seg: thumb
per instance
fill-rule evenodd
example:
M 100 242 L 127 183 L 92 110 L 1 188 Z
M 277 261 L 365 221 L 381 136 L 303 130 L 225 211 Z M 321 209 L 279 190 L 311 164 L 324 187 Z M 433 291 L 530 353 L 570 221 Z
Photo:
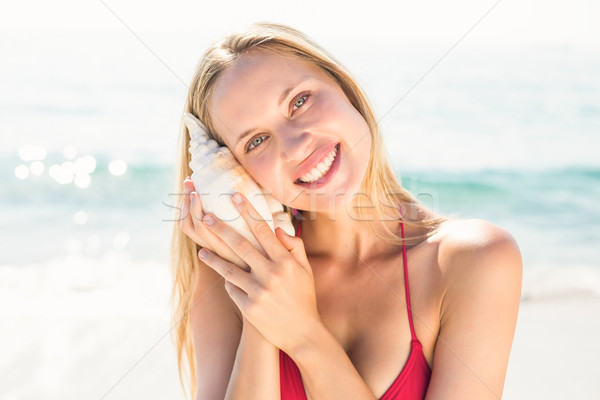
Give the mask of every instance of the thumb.
M 288 235 L 284 230 L 279 227 L 277 227 L 275 231 L 277 237 L 284 247 L 299 261 L 308 262 L 303 242 L 300 238 L 293 236 Z

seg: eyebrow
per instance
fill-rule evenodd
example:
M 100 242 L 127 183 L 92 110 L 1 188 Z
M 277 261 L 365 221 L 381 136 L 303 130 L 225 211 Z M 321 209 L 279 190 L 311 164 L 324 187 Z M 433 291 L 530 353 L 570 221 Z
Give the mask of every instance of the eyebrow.
M 283 102 L 289 95 L 289 93 L 307 80 L 308 79 L 304 78 L 297 83 L 285 89 L 281 94 L 279 98 L 278 105 L 281 106 Z M 243 139 L 249 135 L 254 131 L 258 129 L 256 128 L 251 128 L 246 130 L 240 135 L 239 136 L 236 141 L 236 145 L 243 141 Z
M 288 88 L 284 90 L 280 96 L 278 104 L 280 106 L 292 90 L 300 84 L 300 83 L 297 84 Z
M 241 142 L 242 142 L 244 138 L 250 135 L 253 131 L 257 129 L 258 128 L 252 128 L 245 130 L 236 140 L 236 146 Z

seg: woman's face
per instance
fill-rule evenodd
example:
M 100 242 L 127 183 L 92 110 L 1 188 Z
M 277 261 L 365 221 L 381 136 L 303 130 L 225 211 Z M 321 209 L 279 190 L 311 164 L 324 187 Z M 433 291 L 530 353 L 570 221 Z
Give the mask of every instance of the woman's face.
M 366 121 L 351 104 L 338 84 L 327 74 L 318 67 L 294 57 L 284 57 L 253 49 L 242 56 L 220 76 L 211 96 L 209 107 L 214 128 L 239 161 L 255 180 L 278 200 L 287 205 L 302 210 L 323 211 L 349 203 L 354 194 L 358 191 L 368 165 L 371 143 L 371 135 Z

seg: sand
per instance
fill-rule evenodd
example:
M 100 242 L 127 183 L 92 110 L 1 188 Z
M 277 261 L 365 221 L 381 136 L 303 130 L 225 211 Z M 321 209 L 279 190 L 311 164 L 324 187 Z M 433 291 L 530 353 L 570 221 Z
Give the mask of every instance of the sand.
M 521 304 L 515 337 L 507 374 L 503 399 L 509 400 L 526 399 L 600 399 L 600 365 L 600 299 L 593 297 L 564 297 L 548 300 L 538 300 Z
M 106 259 L 95 262 L 74 259 L 21 267 L 0 267 L 0 400 L 25 399 L 132 399 L 183 399 L 183 393 L 179 385 L 173 345 L 168 334 L 170 327 L 168 301 L 170 279 L 167 267 L 159 263 L 133 265 L 122 259 Z M 523 301 L 521 308 L 505 386 L 504 399 L 600 399 L 599 369 L 597 365 L 600 355 L 600 299 L 596 297 L 572 296 L 545 300 Z

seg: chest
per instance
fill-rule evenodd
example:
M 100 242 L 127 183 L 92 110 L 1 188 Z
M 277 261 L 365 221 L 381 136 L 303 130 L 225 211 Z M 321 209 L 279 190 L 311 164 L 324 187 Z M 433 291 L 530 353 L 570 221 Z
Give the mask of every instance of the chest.
M 337 264 L 330 260 L 311 260 L 314 274 L 318 311 L 323 322 L 336 338 L 363 379 L 377 396 L 382 395 L 399 374 L 410 354 L 411 346 L 411 335 L 408 314 L 403 263 L 401 253 L 360 262 L 351 267 Z M 418 338 L 421 342 L 426 359 L 432 365 L 433 351 L 439 327 L 439 306 L 436 308 L 437 289 L 439 284 L 435 282 L 435 274 L 430 273 L 432 258 L 415 253 L 413 257 L 409 258 L 408 267 L 410 298 L 415 329 Z

